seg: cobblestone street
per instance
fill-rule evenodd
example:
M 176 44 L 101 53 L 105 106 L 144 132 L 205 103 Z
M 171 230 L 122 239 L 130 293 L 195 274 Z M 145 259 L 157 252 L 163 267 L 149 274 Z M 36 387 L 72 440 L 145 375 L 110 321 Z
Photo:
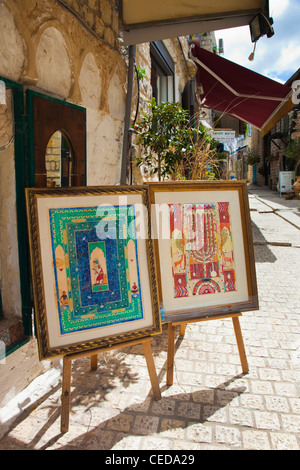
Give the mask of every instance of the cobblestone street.
M 188 324 L 183 338 L 176 329 L 174 385 L 166 387 L 167 325 L 163 325 L 163 334 L 153 337 L 152 348 L 162 395 L 161 401 L 152 399 L 151 387 L 143 350 L 139 345 L 98 356 L 98 369 L 91 372 L 90 357 L 73 361 L 70 424 L 69 432 L 60 433 L 61 373 L 52 371 L 37 379 L 19 399 L 18 406 L 23 410 L 0 441 L 0 449 L 34 449 L 163 450 L 215 450 L 219 449 L 238 450 L 300 450 L 300 300 L 299 276 L 300 256 L 300 199 L 286 201 L 273 192 L 256 186 L 249 186 L 249 199 L 253 231 L 259 298 L 259 311 L 244 312 L 240 321 L 250 372 L 243 375 L 231 318 Z

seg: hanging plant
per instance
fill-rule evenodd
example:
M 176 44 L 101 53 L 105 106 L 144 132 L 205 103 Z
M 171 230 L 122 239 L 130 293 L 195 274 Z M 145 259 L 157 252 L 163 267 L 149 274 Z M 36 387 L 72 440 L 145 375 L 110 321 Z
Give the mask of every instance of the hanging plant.
M 255 165 L 260 162 L 260 157 L 259 155 L 255 155 L 249 154 L 247 157 L 247 161 L 248 165 L 254 166 Z

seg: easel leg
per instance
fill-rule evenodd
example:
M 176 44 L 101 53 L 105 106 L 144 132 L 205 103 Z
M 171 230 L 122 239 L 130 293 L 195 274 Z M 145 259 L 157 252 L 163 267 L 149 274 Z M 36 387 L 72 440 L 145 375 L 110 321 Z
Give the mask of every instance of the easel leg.
M 63 370 L 62 393 L 61 416 L 61 432 L 64 433 L 69 430 L 69 424 L 70 402 L 71 380 L 71 374 L 72 360 L 68 356 L 64 356 L 63 361 Z
M 142 343 L 143 345 L 144 353 L 147 364 L 150 379 L 154 397 L 157 401 L 161 398 L 161 394 L 152 353 L 150 342 L 153 338 L 143 338 L 145 339 L 134 340 L 127 342 L 117 344 L 112 347 L 111 346 L 90 351 L 84 351 L 64 356 L 63 361 L 62 397 L 61 404 L 61 432 L 64 433 L 69 430 L 70 398 L 71 386 L 71 372 L 72 360 L 82 357 L 91 356 L 91 370 L 97 370 L 97 354 L 109 350 L 127 347 Z
M 173 373 L 174 365 L 175 343 L 175 325 L 174 327 L 172 323 L 168 323 L 168 341 L 167 362 L 167 377 L 166 382 L 167 386 L 171 386 L 173 383 Z
M 91 355 L 91 369 L 92 371 L 97 370 L 97 362 L 98 358 L 97 354 L 93 354 L 95 355 Z
M 143 345 L 144 353 L 147 365 L 153 393 L 155 400 L 159 400 L 161 398 L 161 394 L 157 375 L 153 358 L 150 341 L 147 341 L 143 342 Z
M 233 324 L 237 343 L 238 348 L 242 367 L 243 373 L 248 373 L 249 369 L 245 351 L 243 339 L 240 325 L 239 318 L 237 317 L 232 317 Z
M 180 336 L 184 336 L 185 335 L 186 327 L 186 323 L 182 323 L 180 326 Z

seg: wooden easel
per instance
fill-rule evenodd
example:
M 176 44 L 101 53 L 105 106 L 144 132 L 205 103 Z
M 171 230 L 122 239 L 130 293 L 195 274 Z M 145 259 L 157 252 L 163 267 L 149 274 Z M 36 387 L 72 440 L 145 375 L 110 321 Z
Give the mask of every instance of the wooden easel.
M 69 427 L 69 422 L 70 404 L 71 398 L 70 394 L 71 388 L 71 372 L 72 360 L 82 357 L 91 356 L 91 370 L 97 370 L 97 355 L 105 351 L 123 348 L 139 344 L 142 344 L 150 378 L 154 399 L 158 401 L 161 397 L 161 394 L 159 384 L 152 353 L 151 345 L 152 337 L 147 337 L 145 338 L 139 339 L 121 343 L 101 348 L 72 354 L 68 354 L 63 357 L 63 370 L 62 391 L 61 414 L 61 432 L 64 433 L 68 431 Z
M 207 317 L 186 322 L 182 321 L 176 322 L 172 322 L 168 323 L 168 341 L 167 364 L 167 377 L 166 382 L 168 386 L 173 385 L 174 354 L 175 356 L 175 327 L 179 325 L 180 327 L 180 336 L 184 336 L 187 323 L 193 323 L 203 321 L 214 320 L 218 320 L 226 318 L 232 318 L 237 344 L 241 362 L 243 373 L 248 373 L 249 371 L 244 345 L 239 319 L 238 317 L 242 315 L 241 313 L 229 314 L 217 316 Z

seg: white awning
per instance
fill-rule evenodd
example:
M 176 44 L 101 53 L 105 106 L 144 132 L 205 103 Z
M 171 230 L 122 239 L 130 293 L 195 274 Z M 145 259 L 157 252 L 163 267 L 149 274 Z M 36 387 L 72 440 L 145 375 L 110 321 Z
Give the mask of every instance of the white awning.
M 145 2 L 138 0 L 121 0 L 122 10 L 121 14 L 122 20 L 123 37 L 126 45 L 148 42 L 163 39 L 235 27 L 249 24 L 257 13 L 263 13 L 268 16 L 269 14 L 269 1 L 267 0 L 225 0 L 212 0 L 208 1 L 194 0 L 153 0 Z

